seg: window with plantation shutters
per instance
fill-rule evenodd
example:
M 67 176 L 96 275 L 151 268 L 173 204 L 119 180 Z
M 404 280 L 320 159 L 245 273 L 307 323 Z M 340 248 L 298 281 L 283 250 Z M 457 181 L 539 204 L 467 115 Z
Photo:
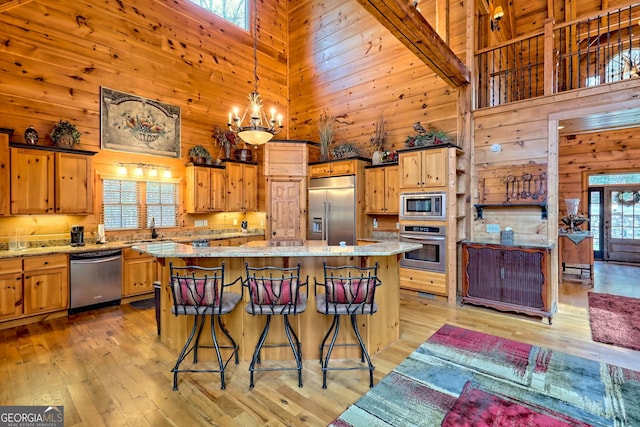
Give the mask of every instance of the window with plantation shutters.
M 178 202 L 177 185 L 173 183 L 157 182 L 146 182 L 146 218 L 147 228 L 152 228 L 152 218 L 155 228 L 172 227 L 177 226 L 178 214 Z
M 139 190 L 140 183 L 135 181 L 105 179 L 103 182 L 103 222 L 106 230 L 115 230 L 140 229 L 140 221 L 141 215 L 140 209 Z
M 134 230 L 153 227 L 157 228 L 176 227 L 178 223 L 178 212 L 179 208 L 178 185 L 174 183 L 149 181 L 148 182 L 128 180 L 106 179 L 103 182 L 103 222 L 106 230 Z

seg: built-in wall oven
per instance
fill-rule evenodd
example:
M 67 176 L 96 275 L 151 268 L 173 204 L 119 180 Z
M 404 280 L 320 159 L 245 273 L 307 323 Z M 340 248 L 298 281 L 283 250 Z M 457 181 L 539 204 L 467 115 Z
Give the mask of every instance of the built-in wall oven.
M 410 224 L 402 223 L 399 238 L 400 242 L 416 243 L 423 244 L 422 248 L 403 253 L 400 263 L 400 267 L 440 272 L 446 272 L 446 226 L 415 223 Z

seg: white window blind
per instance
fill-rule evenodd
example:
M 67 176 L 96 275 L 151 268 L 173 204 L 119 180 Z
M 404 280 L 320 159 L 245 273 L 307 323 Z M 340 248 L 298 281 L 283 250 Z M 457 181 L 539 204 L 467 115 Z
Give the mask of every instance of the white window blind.
M 190 1 L 211 12 L 238 26 L 245 29 L 248 29 L 247 19 L 248 1 L 258 1 L 256 0 L 190 0 Z
M 103 180 L 103 222 L 105 226 L 105 230 L 136 229 L 140 228 L 140 218 L 139 183 L 135 181 L 117 180 Z
M 173 183 L 157 182 L 146 182 L 146 218 L 147 228 L 151 228 L 152 217 L 156 228 L 171 227 L 177 226 L 178 218 L 178 196 L 177 185 Z

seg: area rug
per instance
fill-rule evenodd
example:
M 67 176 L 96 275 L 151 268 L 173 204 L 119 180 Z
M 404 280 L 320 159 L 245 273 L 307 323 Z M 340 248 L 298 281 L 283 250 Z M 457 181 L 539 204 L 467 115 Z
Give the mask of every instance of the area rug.
M 640 350 L 640 299 L 601 293 L 589 292 L 588 295 L 590 323 L 593 341 L 595 341 L 636 350 Z
M 556 351 L 448 325 L 444 326 L 329 425 L 338 427 L 355 426 L 628 426 L 640 426 L 640 372 L 586 359 Z

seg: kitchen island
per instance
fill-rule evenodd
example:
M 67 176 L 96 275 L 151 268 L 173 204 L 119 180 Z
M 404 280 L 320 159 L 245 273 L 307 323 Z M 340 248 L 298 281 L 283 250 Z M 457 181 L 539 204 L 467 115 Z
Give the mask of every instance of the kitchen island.
M 172 297 L 169 289 L 170 263 L 177 266 L 194 265 L 214 268 L 224 262 L 226 283 L 232 282 L 238 277 L 245 277 L 245 262 L 252 266 L 294 266 L 300 262 L 302 278 L 308 277 L 308 302 L 306 311 L 290 319 L 302 343 L 304 359 L 318 359 L 320 343 L 332 320 L 318 313 L 315 308 L 314 278 L 323 283 L 323 261 L 332 266 L 345 265 L 372 266 L 377 262 L 379 266 L 378 275 L 383 284 L 376 290 L 376 301 L 379 305 L 379 311 L 372 316 L 359 316 L 360 331 L 371 355 L 399 338 L 399 258 L 402 253 L 417 249 L 422 245 L 395 241 L 387 241 L 358 246 L 326 246 L 321 242 L 309 241 L 299 245 L 289 245 L 282 242 L 254 241 L 244 246 L 234 247 L 194 247 L 184 244 L 169 242 L 135 245 L 133 249 L 155 256 L 162 267 L 160 306 L 161 342 L 178 353 L 184 344 L 192 319 L 171 314 Z M 240 359 L 249 361 L 265 320 L 262 316 L 252 316 L 244 310 L 249 295 L 245 292 L 241 303 L 235 310 L 224 318 L 225 324 L 240 346 Z M 263 359 L 291 359 L 290 348 L 265 348 Z M 336 347 L 334 357 L 359 357 L 359 350 L 355 347 Z M 282 322 L 273 322 L 269 338 L 275 342 L 284 337 Z M 342 328 L 340 341 L 353 343 L 357 341 L 346 324 Z M 238 293 L 242 292 L 240 281 L 230 289 Z

